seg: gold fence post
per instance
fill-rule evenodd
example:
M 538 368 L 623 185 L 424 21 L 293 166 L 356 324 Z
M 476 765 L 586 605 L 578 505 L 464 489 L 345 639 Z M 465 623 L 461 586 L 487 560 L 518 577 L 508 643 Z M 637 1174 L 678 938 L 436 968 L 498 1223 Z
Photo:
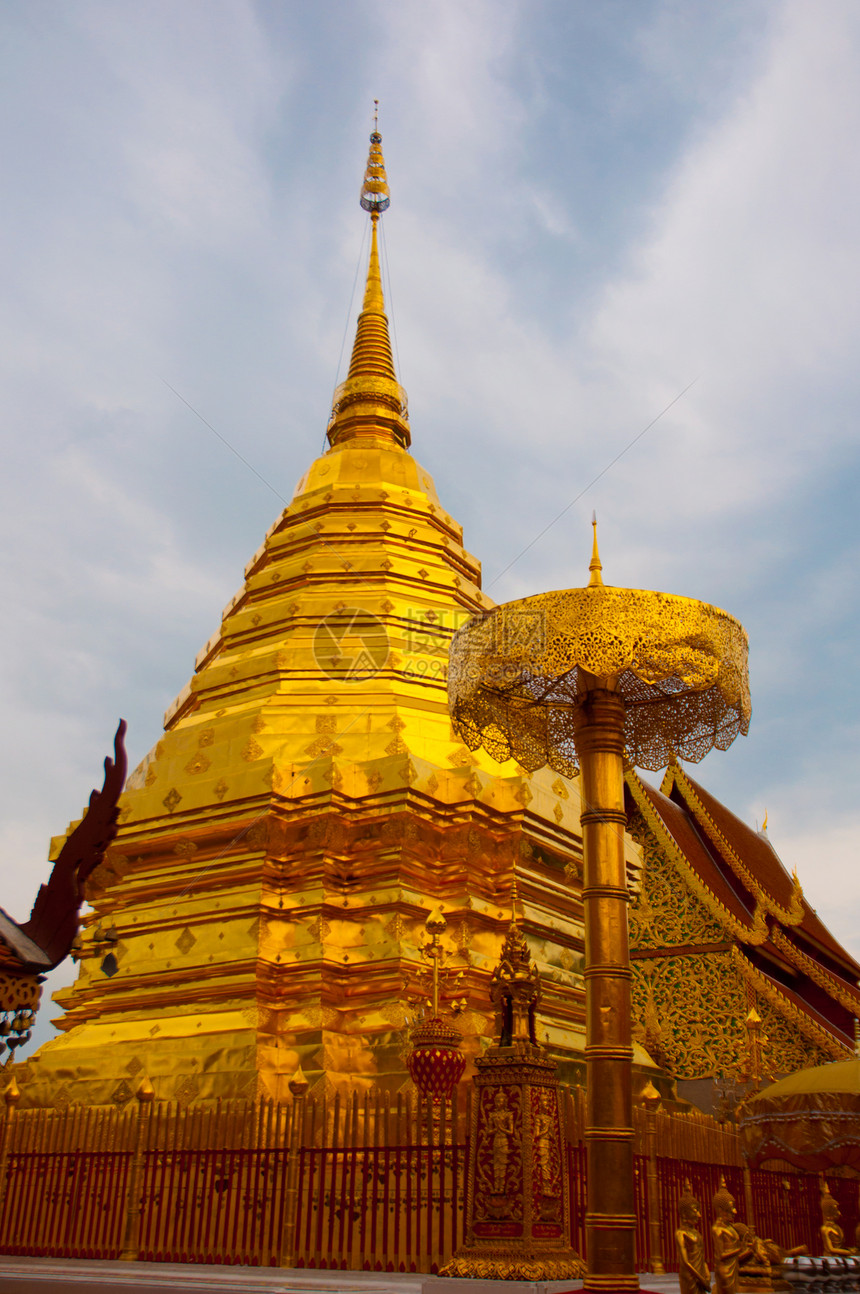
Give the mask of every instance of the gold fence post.
M 657 1118 L 661 1103 L 660 1095 L 650 1079 L 640 1093 L 640 1099 L 645 1111 L 646 1121 L 646 1138 L 650 1256 L 650 1269 L 653 1274 L 664 1274 L 665 1270 L 662 1252 L 661 1224 L 662 1214 L 662 1203 L 657 1162 Z
M 8 1161 L 13 1129 L 13 1118 L 16 1107 L 21 1097 L 21 1093 L 16 1081 L 13 1076 L 4 1093 L 5 1114 L 3 1132 L 2 1148 L 0 1148 L 0 1217 L 2 1217 L 6 1194 L 7 1186 Z
M 304 1136 L 305 1114 L 305 1100 L 309 1085 L 299 1066 L 289 1084 L 289 1089 L 293 1097 L 289 1123 L 289 1135 L 285 1176 L 286 1181 L 284 1217 L 278 1260 L 278 1267 L 289 1267 L 294 1265 L 296 1245 L 295 1238 L 298 1204 L 299 1161 Z
M 135 1142 L 126 1201 L 125 1220 L 122 1246 L 119 1258 L 123 1261 L 135 1261 L 139 1258 L 140 1238 L 142 1172 L 144 1152 L 144 1122 L 146 1115 L 151 1113 L 154 1094 L 154 1090 L 148 1079 L 144 1077 L 137 1091 L 138 1111 L 135 1130 Z
M 755 1229 L 755 1222 L 753 1204 L 752 1182 L 751 1173 L 748 1162 L 744 1160 L 743 1169 L 743 1180 L 746 1216 L 746 1222 L 748 1227 L 753 1230 Z

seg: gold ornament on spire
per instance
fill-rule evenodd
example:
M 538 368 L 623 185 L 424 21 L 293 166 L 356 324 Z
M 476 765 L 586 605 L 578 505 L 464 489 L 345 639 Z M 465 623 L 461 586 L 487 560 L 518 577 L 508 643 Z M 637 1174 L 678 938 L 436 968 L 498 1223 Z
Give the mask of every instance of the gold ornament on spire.
M 327 434 L 331 446 L 359 437 L 381 438 L 405 448 L 411 443 L 406 392 L 397 381 L 386 316 L 379 257 L 377 228 L 380 214 L 391 205 L 380 136 L 377 127 L 377 114 L 375 110 L 367 166 L 361 190 L 360 204 L 371 216 L 371 245 L 364 296 L 347 377 L 336 389 Z
M 381 213 L 388 209 L 390 202 L 390 196 L 381 144 L 382 140 L 378 130 L 378 100 L 374 100 L 374 114 L 373 129 L 370 136 L 370 147 L 367 165 L 360 195 L 360 206 L 370 213 L 374 224 Z

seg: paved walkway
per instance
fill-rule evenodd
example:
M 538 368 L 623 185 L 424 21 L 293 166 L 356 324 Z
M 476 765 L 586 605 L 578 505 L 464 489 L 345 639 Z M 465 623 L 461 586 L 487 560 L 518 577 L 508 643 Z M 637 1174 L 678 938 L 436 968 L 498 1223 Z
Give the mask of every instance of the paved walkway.
M 195 1294 L 559 1294 L 581 1290 L 581 1282 L 516 1282 L 442 1279 L 426 1274 L 393 1274 L 221 1266 L 191 1264 L 131 1263 L 0 1256 L 0 1294 L 127 1294 L 130 1290 L 191 1291 Z M 679 1294 L 678 1280 L 675 1275 L 657 1276 L 641 1274 L 640 1285 L 649 1294 Z

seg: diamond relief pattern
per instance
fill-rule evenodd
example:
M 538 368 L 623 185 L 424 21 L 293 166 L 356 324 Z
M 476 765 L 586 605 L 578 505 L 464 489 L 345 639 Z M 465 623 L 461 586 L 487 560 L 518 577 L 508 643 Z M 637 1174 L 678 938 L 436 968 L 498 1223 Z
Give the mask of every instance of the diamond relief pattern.
M 182 955 L 186 955 L 197 942 L 196 938 L 190 929 L 187 926 L 176 940 L 174 946 L 179 950 Z

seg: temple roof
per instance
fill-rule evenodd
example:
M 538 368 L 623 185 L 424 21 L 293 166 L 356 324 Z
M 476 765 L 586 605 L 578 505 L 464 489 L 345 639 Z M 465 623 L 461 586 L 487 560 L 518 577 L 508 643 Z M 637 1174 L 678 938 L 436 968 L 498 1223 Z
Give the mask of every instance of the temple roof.
M 630 770 L 626 776 L 628 813 L 636 807 L 670 860 L 705 907 L 734 941 L 739 970 L 805 1031 L 844 1050 L 850 1043 L 850 1017 L 860 1014 L 860 966 L 838 942 L 805 901 L 798 879 L 786 870 L 766 835 L 749 827 L 694 780 L 677 763 L 670 766 L 659 791 Z
M 797 878 L 787 871 L 765 833 L 753 830 L 686 773 L 677 763 L 667 770 L 661 789 L 692 818 L 733 875 L 742 882 L 750 875 L 760 889 L 765 905 L 780 924 L 791 927 L 793 936 L 800 934 L 812 942 L 808 950 L 813 956 L 823 952 L 832 962 L 830 968 L 856 982 L 860 976 L 860 966 L 832 935 L 803 898 Z

